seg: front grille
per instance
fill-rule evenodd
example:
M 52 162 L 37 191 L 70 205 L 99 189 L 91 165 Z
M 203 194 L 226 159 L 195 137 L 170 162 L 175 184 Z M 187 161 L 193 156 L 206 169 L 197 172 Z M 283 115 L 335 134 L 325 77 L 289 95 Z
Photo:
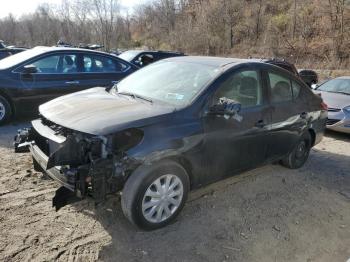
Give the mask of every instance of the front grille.
M 328 112 L 340 112 L 341 110 L 342 109 L 334 108 L 328 108 Z
M 72 130 L 69 129 L 59 125 L 43 117 L 41 117 L 43 125 L 45 125 L 49 127 L 54 131 L 55 131 L 55 135 L 59 135 L 67 137 L 68 135 L 72 133 Z
M 329 125 L 333 125 L 339 122 L 341 120 L 335 119 L 327 119 L 327 120 L 326 124 Z
M 43 153 L 48 156 L 50 152 L 49 146 L 49 142 L 48 139 L 42 136 L 33 128 L 32 131 L 33 129 L 35 139 L 35 143 L 40 149 Z

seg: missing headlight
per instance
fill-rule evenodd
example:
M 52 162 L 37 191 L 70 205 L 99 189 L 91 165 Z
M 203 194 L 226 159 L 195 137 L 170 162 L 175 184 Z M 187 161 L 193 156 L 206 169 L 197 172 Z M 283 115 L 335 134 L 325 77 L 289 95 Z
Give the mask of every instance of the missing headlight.
M 131 148 L 135 146 L 141 142 L 143 138 L 144 134 L 142 130 L 134 128 L 130 129 L 128 129 L 117 133 L 113 135 L 112 142 L 113 149 L 118 152 L 126 151 Z

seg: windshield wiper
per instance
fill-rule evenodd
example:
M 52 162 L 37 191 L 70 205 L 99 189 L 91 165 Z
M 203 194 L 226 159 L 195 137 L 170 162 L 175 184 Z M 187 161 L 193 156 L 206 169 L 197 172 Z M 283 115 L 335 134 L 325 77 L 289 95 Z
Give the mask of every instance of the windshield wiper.
M 335 93 L 347 95 L 350 95 L 350 93 L 338 91 L 327 91 L 325 92 Z
M 153 100 L 149 98 L 143 96 L 137 95 L 135 94 L 136 97 L 143 100 L 147 101 L 151 103 L 153 103 Z
M 128 96 L 129 96 L 135 99 L 136 98 L 135 94 L 127 92 L 117 92 L 117 94 Z
M 344 92 L 335 92 L 338 93 L 346 95 L 350 95 L 350 93 Z
M 144 100 L 148 102 L 153 103 L 153 100 L 149 99 L 151 98 L 144 97 L 140 95 L 128 92 L 118 92 L 118 94 L 129 96 L 135 99 L 138 98 Z

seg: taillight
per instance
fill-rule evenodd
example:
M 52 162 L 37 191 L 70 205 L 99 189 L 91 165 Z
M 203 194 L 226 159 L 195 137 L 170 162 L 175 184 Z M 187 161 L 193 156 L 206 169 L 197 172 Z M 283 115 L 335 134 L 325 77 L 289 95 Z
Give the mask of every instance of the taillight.
M 323 100 L 321 103 L 321 107 L 322 109 L 327 111 L 328 110 L 328 106 Z

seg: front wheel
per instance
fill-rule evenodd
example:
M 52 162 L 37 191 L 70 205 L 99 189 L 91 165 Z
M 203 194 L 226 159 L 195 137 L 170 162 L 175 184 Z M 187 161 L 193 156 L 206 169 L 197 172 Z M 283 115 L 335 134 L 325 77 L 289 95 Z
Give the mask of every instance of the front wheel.
M 297 144 L 293 150 L 286 158 L 281 161 L 283 166 L 285 166 L 292 169 L 296 169 L 301 167 L 304 165 L 308 158 L 311 148 L 311 136 L 309 132 L 307 132 L 300 138 Z
M 180 212 L 184 205 L 187 198 L 190 186 L 189 178 L 184 168 L 176 162 L 167 160 L 147 167 L 144 166 L 139 168 L 130 176 L 125 185 L 122 194 L 122 209 L 127 218 L 134 224 L 140 228 L 146 230 L 151 230 L 160 228 L 172 222 Z

